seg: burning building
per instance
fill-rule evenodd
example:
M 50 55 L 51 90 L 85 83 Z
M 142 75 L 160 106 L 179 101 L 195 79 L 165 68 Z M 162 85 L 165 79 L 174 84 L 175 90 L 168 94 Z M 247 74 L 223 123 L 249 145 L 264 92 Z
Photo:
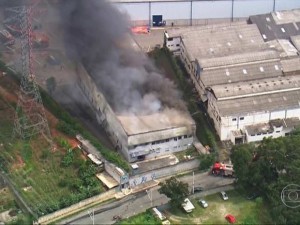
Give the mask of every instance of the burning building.
M 128 38 L 130 30 L 125 17 L 116 9 L 106 1 L 92 1 L 88 4 L 83 1 L 62 1 L 61 6 L 63 17 L 63 25 L 66 32 L 66 44 L 69 56 L 78 61 L 77 73 L 79 77 L 79 84 L 95 110 L 98 121 L 107 131 L 117 149 L 121 151 L 127 160 L 131 162 L 138 160 L 154 158 L 163 155 L 187 149 L 192 145 L 195 131 L 195 123 L 189 115 L 182 99 L 173 82 L 166 78 L 145 55 L 134 50 Z

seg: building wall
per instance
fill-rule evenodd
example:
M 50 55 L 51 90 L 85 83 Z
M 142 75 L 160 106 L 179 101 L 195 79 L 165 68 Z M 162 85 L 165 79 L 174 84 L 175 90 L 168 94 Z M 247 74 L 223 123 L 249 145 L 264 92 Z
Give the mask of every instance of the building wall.
M 211 92 L 207 92 L 208 102 L 208 106 L 207 110 L 210 117 L 213 119 L 215 128 L 221 140 L 221 141 L 228 140 L 232 140 L 232 131 L 239 130 L 245 131 L 245 126 L 247 126 L 262 123 L 266 123 L 270 121 L 270 120 L 279 119 L 291 118 L 296 117 L 300 118 L 300 107 L 295 109 L 290 109 L 274 111 L 258 112 L 253 113 L 249 114 L 240 115 L 222 116 L 220 114 L 216 104 L 217 100 Z M 279 133 L 281 134 L 274 133 L 273 137 L 281 136 L 285 134 L 286 132 L 290 132 L 290 130 L 285 131 Z M 263 135 L 258 136 L 260 137 L 254 137 L 250 136 L 249 138 L 251 141 L 260 139 Z
M 170 154 L 174 152 L 185 150 L 191 146 L 193 142 L 193 138 L 196 129 L 195 125 L 191 126 L 190 128 L 182 127 L 165 130 L 164 132 L 158 131 L 143 134 L 128 136 L 125 132 L 119 121 L 103 95 L 98 89 L 92 79 L 87 73 L 83 67 L 79 65 L 77 71 L 79 77 L 79 81 L 80 86 L 94 108 L 98 122 L 106 129 L 117 149 L 121 151 L 124 156 L 130 163 L 138 160 L 137 156 L 141 155 L 145 155 L 147 159 L 153 158 L 164 155 Z M 163 140 L 156 140 L 163 137 L 166 136 L 169 141 Z M 132 142 L 136 142 L 135 146 L 130 146 Z M 151 138 L 155 138 L 154 144 Z M 132 153 L 136 153 L 134 157 L 132 157 Z M 146 138 L 148 134 L 149 138 Z M 151 143 L 147 142 L 151 141 Z
M 180 51 L 181 39 L 180 37 L 173 37 L 169 38 L 167 37 L 167 33 L 165 33 L 164 37 L 165 39 L 166 47 L 172 52 Z
M 98 89 L 95 84 L 82 66 L 78 64 L 77 68 L 77 72 L 79 79 L 79 84 L 81 88 L 89 100 L 93 107 L 95 111 L 98 122 L 103 126 L 108 133 L 116 148 L 121 151 L 125 158 L 129 160 L 127 145 L 127 136 L 124 130 L 120 124 L 116 116 L 103 95 Z
M 149 154 L 146 155 L 146 159 L 149 159 L 164 155 L 166 155 L 177 152 L 182 151 L 192 146 L 193 140 L 193 136 L 192 134 L 190 135 L 183 135 L 171 138 L 165 140 L 161 140 L 145 144 L 146 145 L 133 146 L 133 148 L 129 150 L 129 155 L 133 154 L 134 152 L 137 156 L 139 152 L 140 152 L 146 149 L 150 149 Z M 132 161 L 136 161 L 138 159 L 135 157 L 131 157 Z
M 168 26 L 172 24 L 177 25 L 193 25 L 205 23 L 204 19 L 220 19 L 224 22 L 225 19 L 232 20 L 239 18 L 245 18 L 253 15 L 267 13 L 274 11 L 287 10 L 289 9 L 300 8 L 300 0 L 217 0 L 219 1 L 211 0 L 201 0 L 203 1 L 186 0 L 175 2 L 166 2 L 162 1 L 158 2 L 150 2 L 130 3 L 130 0 L 126 3 L 117 2 L 113 4 L 123 12 L 127 13 L 133 22 L 137 22 L 137 25 L 152 25 L 152 15 L 162 15 Z
M 280 128 L 276 128 L 273 133 L 263 134 L 249 135 L 246 130 L 245 134 L 246 132 L 246 138 L 247 142 L 253 142 L 262 141 L 264 137 L 265 138 L 271 137 L 276 138 L 284 136 L 289 133 L 294 129 L 292 128 L 286 128 L 278 127 Z

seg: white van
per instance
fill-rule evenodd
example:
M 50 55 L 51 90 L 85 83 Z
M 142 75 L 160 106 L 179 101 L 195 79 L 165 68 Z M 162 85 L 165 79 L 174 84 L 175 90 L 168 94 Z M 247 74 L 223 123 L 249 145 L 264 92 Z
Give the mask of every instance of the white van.
M 155 207 L 151 210 L 153 210 L 155 216 L 159 218 L 162 222 L 164 220 L 167 218 Z

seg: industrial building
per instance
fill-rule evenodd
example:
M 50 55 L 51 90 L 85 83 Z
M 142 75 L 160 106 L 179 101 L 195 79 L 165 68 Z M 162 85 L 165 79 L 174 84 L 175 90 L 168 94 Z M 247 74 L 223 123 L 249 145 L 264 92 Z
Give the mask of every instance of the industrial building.
M 201 99 L 206 106 L 209 116 L 213 119 L 215 128 L 222 141 L 230 140 L 233 144 L 246 142 L 259 141 L 266 137 L 277 137 L 287 135 L 296 127 L 300 125 L 300 83 L 299 32 L 297 28 L 300 21 L 300 10 L 292 10 L 261 15 L 250 16 L 249 23 L 238 22 L 208 26 L 179 29 L 170 28 L 165 33 L 165 44 L 175 55 L 179 55 L 195 86 Z M 276 24 L 279 19 L 281 24 Z
M 234 21 L 241 18 L 247 18 L 251 15 L 261 14 L 283 10 L 288 10 L 300 7 L 300 2 L 297 0 L 223 0 L 109 0 L 112 2 L 123 12 L 129 15 L 130 19 L 134 25 L 141 25 L 160 26 L 165 25 L 169 26 L 186 25 L 204 25 L 211 22 L 215 23 L 227 21 Z
M 104 96 L 96 85 L 92 78 L 85 70 L 82 66 L 78 65 L 77 72 L 79 79 L 79 84 L 95 110 L 98 122 L 105 128 L 117 150 L 119 150 L 129 162 L 154 158 L 161 156 L 170 154 L 187 149 L 192 145 L 196 128 L 195 124 L 191 117 L 186 113 L 178 111 L 174 109 L 166 109 L 155 114 L 145 115 L 136 115 L 116 114 L 106 100 Z

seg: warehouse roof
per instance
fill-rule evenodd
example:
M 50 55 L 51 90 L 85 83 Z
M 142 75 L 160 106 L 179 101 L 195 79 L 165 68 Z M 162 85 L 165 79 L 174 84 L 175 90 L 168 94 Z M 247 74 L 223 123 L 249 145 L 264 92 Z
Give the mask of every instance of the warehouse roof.
M 191 61 L 193 61 L 196 59 L 221 57 L 243 52 L 247 52 L 255 50 L 259 50 L 266 47 L 259 32 L 255 24 L 248 25 L 246 24 L 242 25 L 231 26 L 229 25 L 221 27 L 214 27 L 207 29 L 197 30 L 191 31 L 184 33 L 181 37 L 185 46 Z
M 277 77 L 282 75 L 281 66 L 279 59 L 275 61 L 267 62 L 260 62 L 244 64 L 236 66 L 229 66 L 211 70 L 205 70 L 201 73 L 200 78 L 205 87 L 209 87 L 214 85 L 223 84 L 228 84 L 237 82 L 254 80 L 266 78 L 271 77 Z M 253 53 L 253 58 L 255 55 Z
M 157 113 L 143 116 L 131 115 L 117 115 L 117 117 L 125 131 L 128 136 L 136 136 L 133 138 L 136 140 L 129 140 L 129 142 L 133 142 L 131 144 L 143 143 L 162 139 L 166 139 L 171 137 L 178 136 L 189 133 L 192 134 L 193 127 L 195 126 L 195 123 L 191 117 L 186 113 L 182 112 L 172 109 L 165 109 L 164 111 Z M 147 141 L 143 142 L 144 138 Z M 141 135 L 137 137 L 136 135 Z
M 298 51 L 295 47 L 289 40 L 283 39 L 282 39 L 274 40 L 266 42 L 269 44 L 270 48 L 272 48 L 276 49 L 279 53 L 281 58 L 290 57 L 298 56 Z
M 277 51 L 275 50 L 260 50 L 262 51 L 257 51 L 241 53 L 232 55 L 214 58 L 210 58 L 198 59 L 198 61 L 200 65 L 203 70 L 211 69 L 215 69 L 221 67 L 225 67 L 231 65 L 243 64 L 259 62 L 266 61 L 278 61 L 279 59 L 279 55 Z
M 295 47 L 296 47 L 299 52 L 300 52 L 300 35 L 296 35 L 291 37 L 291 41 Z
M 168 27 L 166 31 L 168 34 L 170 38 L 182 36 L 182 35 L 187 33 L 188 32 L 194 32 L 192 31 L 200 32 L 204 30 L 211 29 L 216 29 L 222 27 L 229 26 L 228 22 L 226 23 L 222 23 L 210 25 L 196 26 L 175 27 Z M 237 22 L 233 22 L 229 25 L 234 26 L 245 25 L 247 24 L 246 21 L 235 21 Z
M 249 97 L 241 98 L 237 101 L 236 99 L 225 100 L 216 102 L 218 108 L 221 116 L 232 116 L 243 115 L 260 112 L 265 112 L 283 110 L 287 109 L 300 108 L 300 89 L 295 91 L 283 92 L 275 93 L 267 95 L 253 96 Z
M 233 99 L 242 98 L 250 96 L 254 96 L 267 95 L 274 93 L 282 92 L 286 92 L 294 90 L 300 90 L 300 76 L 289 76 L 287 77 L 271 78 L 256 80 L 249 82 L 243 82 L 235 83 L 224 85 L 218 85 L 211 87 L 211 88 L 215 95 L 218 100 Z
M 283 73 L 287 73 L 300 71 L 300 58 L 298 57 L 296 58 L 286 59 L 281 61 Z
M 287 11 L 282 11 L 278 12 L 259 15 L 250 16 L 249 19 L 250 22 L 257 24 L 258 28 L 260 31 L 262 36 L 265 41 L 268 41 L 276 39 L 289 39 L 290 36 L 299 35 L 300 33 L 300 23 L 299 10 L 291 10 Z

